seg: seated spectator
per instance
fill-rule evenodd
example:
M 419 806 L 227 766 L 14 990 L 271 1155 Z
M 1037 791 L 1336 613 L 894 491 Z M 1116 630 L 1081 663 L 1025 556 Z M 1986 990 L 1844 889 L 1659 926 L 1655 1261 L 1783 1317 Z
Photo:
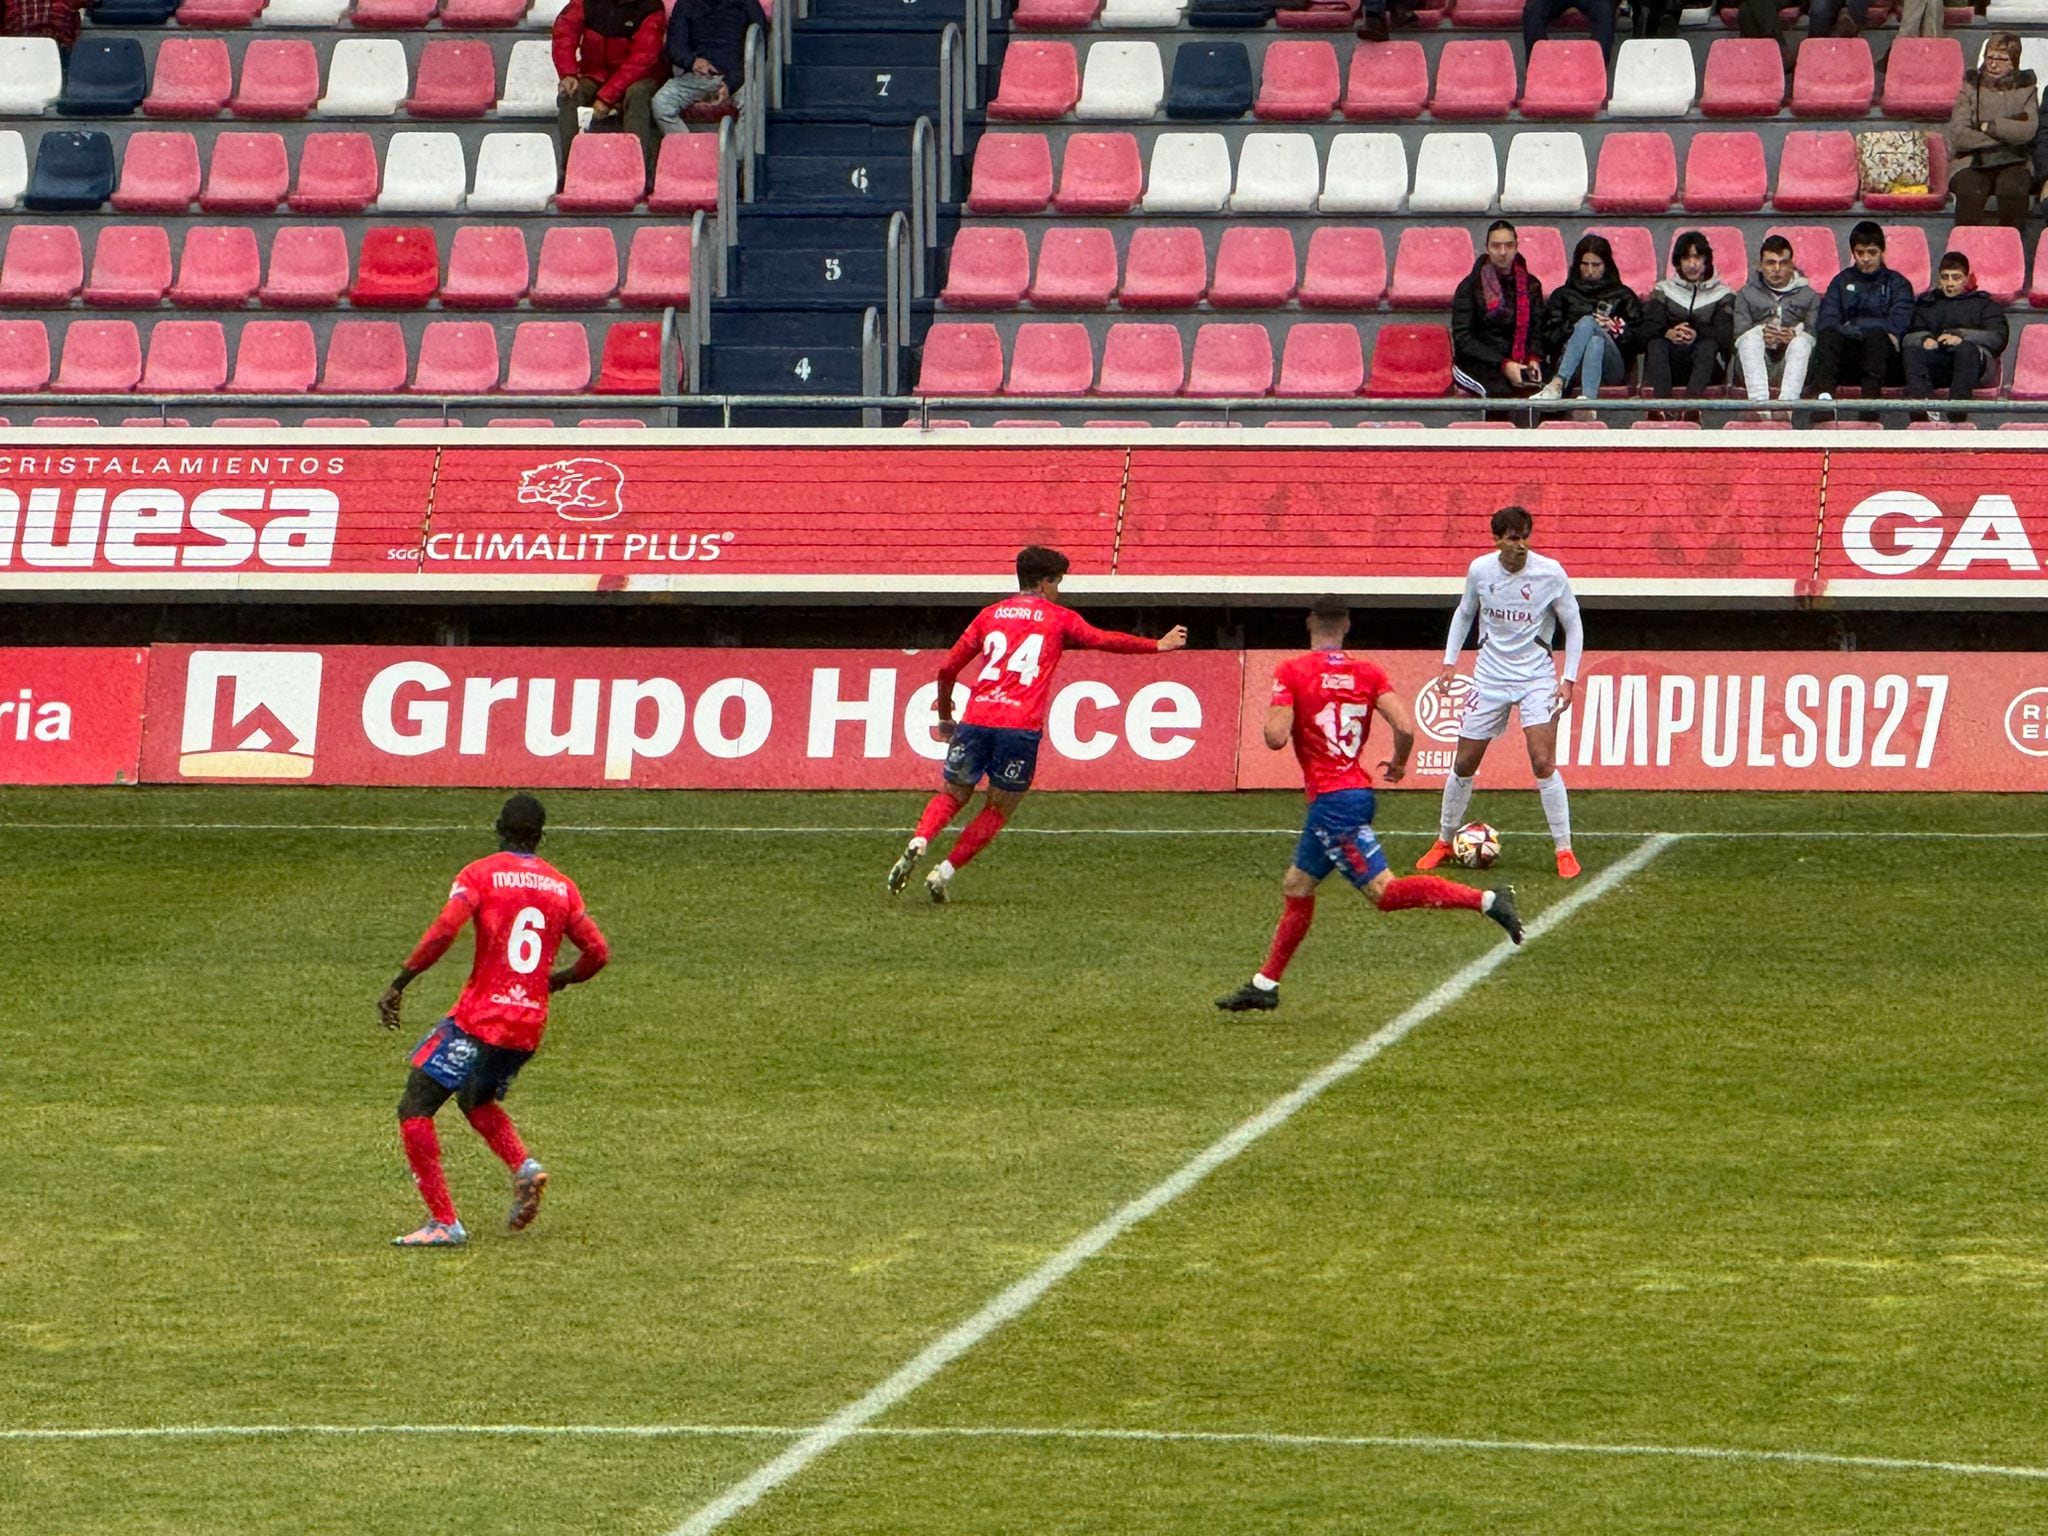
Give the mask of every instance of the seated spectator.
M 667 28 L 666 50 L 672 76 L 653 98 L 652 113 L 662 135 L 686 131 L 683 112 L 700 103 L 720 103 L 730 100 L 744 82 L 744 39 L 750 25 L 768 32 L 768 20 L 758 0 L 676 0 Z
M 1711 384 L 1716 368 L 1732 355 L 1735 292 L 1715 275 L 1711 246 L 1703 232 L 1691 231 L 1679 235 L 1671 254 L 1672 273 L 1658 284 L 1643 312 L 1644 383 L 1654 397 L 1669 397 L 1672 392 L 1675 362 L 1685 367 L 1686 393 L 1693 398 L 1701 397 Z
M 1910 398 L 1932 399 L 1939 388 L 1948 388 L 1951 401 L 1966 401 L 2009 341 L 2008 323 L 2003 307 L 1976 288 L 1966 255 L 1951 250 L 1940 261 L 1936 287 L 1921 295 L 1914 306 L 1902 353 L 1906 392 Z M 1967 421 L 1967 411 L 1949 412 L 1950 421 Z
M 572 140 L 583 125 L 578 109 L 589 110 L 589 128 L 609 130 L 621 126 L 641 140 L 651 182 L 660 142 L 650 103 L 666 77 L 664 34 L 666 18 L 661 0 L 569 0 L 552 25 L 552 56 L 558 75 L 558 133 L 565 163 Z
M 1747 284 L 1735 295 L 1733 310 L 1734 349 L 1747 395 L 1752 402 L 1768 402 L 1775 383 L 1780 401 L 1800 398 L 1815 345 L 1814 327 L 1821 296 L 1796 269 L 1793 248 L 1785 237 L 1773 234 L 1762 241 L 1756 269 Z
M 1811 0 L 1808 12 L 1808 38 L 1822 38 L 1832 36 L 1847 38 L 1859 36 L 1869 24 L 1869 0 Z
M 23 37 L 49 37 L 57 42 L 61 51 L 68 55 L 76 40 L 86 0 L 5 0 L 4 9 L 0 9 L 0 35 Z
M 1541 384 L 1543 296 L 1541 286 L 1519 253 L 1516 226 L 1501 219 L 1488 227 L 1484 252 L 1453 294 L 1451 323 L 1454 357 L 1454 382 L 1461 393 L 1492 397 L 1526 396 Z
M 1945 35 L 1945 7 L 1941 0 L 1903 0 L 1896 33 L 1900 37 L 1940 37 Z
M 1537 42 L 1547 39 L 1551 25 L 1567 11 L 1576 9 L 1585 16 L 1595 40 L 1599 42 L 1605 59 L 1612 65 L 1617 21 L 1618 0 L 1526 0 L 1522 18 L 1526 57 Z
M 1679 34 L 1683 0 L 1631 0 L 1631 36 L 1638 39 L 1651 38 L 1677 38 Z
M 1950 157 L 1950 188 L 1955 192 L 1957 225 L 1988 225 L 1987 205 L 1994 194 L 1998 204 L 1997 223 L 2017 228 L 2024 224 L 2033 183 L 2032 150 L 2039 125 L 2038 92 L 2033 72 L 2019 69 L 2020 39 L 2010 32 L 1998 32 L 1986 43 L 1979 69 L 1966 72 L 1945 131 Z
M 1816 321 L 1815 386 L 1822 400 L 1829 400 L 1851 365 L 1865 401 L 1877 400 L 1891 375 L 1902 372 L 1897 360 L 1915 301 L 1908 280 L 1884 264 L 1885 236 L 1875 221 L 1857 222 L 1848 236 L 1852 263 L 1833 278 L 1822 299 Z M 1864 411 L 1863 420 L 1878 420 L 1876 411 Z
M 1575 246 L 1571 277 L 1551 298 L 1545 310 L 1544 336 L 1547 348 L 1558 357 L 1549 380 L 1538 390 L 1535 399 L 1559 399 L 1572 380 L 1577 379 L 1579 399 L 1596 400 L 1601 386 L 1622 383 L 1628 358 L 1640 350 L 1642 310 L 1638 299 L 1616 271 L 1610 245 L 1602 236 L 1587 234 Z
M 1737 32 L 1743 38 L 1769 38 L 1777 41 L 1788 72 L 1792 69 L 1796 56 L 1796 47 L 1785 34 L 1777 0 L 1739 0 L 1737 11 Z
M 1389 0 L 1362 0 L 1356 34 L 1362 40 L 1372 42 L 1389 41 L 1391 26 L 1410 27 L 1416 22 L 1417 10 L 1412 0 L 1392 6 L 1390 14 Z M 1308 9 L 1307 5 L 1296 6 L 1282 4 L 1279 9 Z

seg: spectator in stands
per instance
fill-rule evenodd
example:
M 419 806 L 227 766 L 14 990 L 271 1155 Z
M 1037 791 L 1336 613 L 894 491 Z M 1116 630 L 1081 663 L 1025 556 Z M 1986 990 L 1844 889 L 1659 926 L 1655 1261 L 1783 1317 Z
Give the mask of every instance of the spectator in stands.
M 1548 350 L 1557 357 L 1550 379 L 1538 390 L 1535 399 L 1559 399 L 1573 379 L 1577 379 L 1579 399 L 1596 400 L 1601 386 L 1621 383 L 1628 359 L 1640 350 L 1643 311 L 1637 297 L 1617 273 L 1610 244 L 1602 236 L 1587 234 L 1574 247 L 1571 277 L 1550 299 L 1545 312 L 1544 336 Z
M 1631 36 L 1638 39 L 1649 38 L 1678 38 L 1684 0 L 1631 0 Z
M 1850 38 L 1859 36 L 1869 23 L 1869 0 L 1811 0 L 1808 12 L 1808 38 L 1823 38 L 1831 36 Z
M 1945 35 L 1945 7 L 1942 0 L 1903 0 L 1897 31 L 1898 37 L 1939 37 Z M 1884 64 L 1880 61 L 1878 66 L 1881 70 Z
M 1967 257 L 1961 252 L 1949 251 L 1940 260 L 1936 287 L 1921 295 L 1914 306 L 1902 353 L 1906 392 L 1910 398 L 1932 399 L 1940 388 L 1948 387 L 1951 400 L 1965 401 L 2009 342 L 2009 329 L 2003 307 L 1976 288 Z M 1953 411 L 1948 419 L 1958 422 L 1967 420 L 1967 412 Z
M 1672 392 L 1675 362 L 1685 365 L 1687 396 L 1698 398 L 1709 388 L 1716 368 L 1732 355 L 1735 294 L 1725 281 L 1715 276 L 1711 244 L 1701 231 L 1681 233 L 1671 250 L 1671 273 L 1658 284 L 1643 312 L 1644 382 L 1654 397 L 1668 397 Z
M 1619 0 L 1526 0 L 1522 17 L 1526 57 L 1538 42 L 1546 39 L 1553 24 L 1568 10 L 1579 10 L 1585 17 L 1594 38 L 1600 44 L 1604 58 L 1612 66 Z
M 744 83 L 744 40 L 749 26 L 760 26 L 765 38 L 769 24 L 759 0 L 676 0 L 667 28 L 667 54 L 672 74 L 653 99 L 652 113 L 662 135 L 686 131 L 683 113 L 698 103 L 718 104 L 728 101 Z
M 1820 398 L 1828 401 L 1851 363 L 1865 401 L 1877 400 L 1891 375 L 1902 371 L 1897 359 L 1912 314 L 1914 295 L 1906 278 L 1884 264 L 1885 238 L 1880 225 L 1866 219 L 1853 226 L 1848 240 L 1853 263 L 1834 277 L 1822 298 L 1815 325 L 1817 340 L 1813 379 Z M 1878 420 L 1876 411 L 1864 411 L 1863 420 Z
M 572 140 L 580 128 L 579 109 L 589 109 L 591 129 L 620 127 L 641 139 L 650 183 L 660 144 L 650 105 L 666 76 L 664 52 L 665 15 L 662 0 L 569 0 L 552 25 L 552 56 L 558 75 L 558 130 L 565 163 Z
M 1409 27 L 1415 24 L 1418 12 L 1412 2 L 1392 5 L 1390 14 L 1389 0 L 1362 0 L 1356 33 L 1361 40 L 1371 42 L 1385 42 L 1389 40 L 1392 26 Z M 1281 9 L 1308 9 L 1313 7 L 1305 4 L 1299 6 L 1282 4 Z
M 1771 234 L 1761 244 L 1756 270 L 1734 299 L 1735 352 L 1747 396 L 1753 402 L 1767 402 L 1776 383 L 1780 401 L 1801 397 L 1815 343 L 1814 329 L 1821 296 L 1796 269 L 1793 247 L 1785 237 Z
M 78 36 L 81 14 L 88 0 L 5 0 L 4 10 L 0 10 L 0 35 L 23 37 L 51 37 L 67 56 Z
M 2024 224 L 2033 183 L 2032 148 L 2039 127 L 2038 92 L 2033 72 L 2019 69 L 2020 39 L 2010 32 L 1998 32 L 1986 42 L 1979 68 L 1966 72 L 1945 131 L 1951 163 L 1950 187 L 1955 192 L 1957 225 L 1988 225 L 1987 204 L 1995 194 L 1998 205 L 1997 223 L 2017 228 Z
M 1452 303 L 1453 372 L 1455 385 L 1462 393 L 1492 397 L 1527 396 L 1541 384 L 1543 291 L 1518 250 L 1518 234 L 1512 222 L 1497 220 L 1487 229 L 1484 253 L 1454 292 Z

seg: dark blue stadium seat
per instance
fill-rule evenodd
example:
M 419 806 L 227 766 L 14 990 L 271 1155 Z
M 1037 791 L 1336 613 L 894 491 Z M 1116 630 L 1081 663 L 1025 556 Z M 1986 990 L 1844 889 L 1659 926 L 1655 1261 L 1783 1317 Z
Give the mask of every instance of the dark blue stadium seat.
M 42 212 L 98 210 L 111 195 L 115 181 L 115 159 L 111 138 L 102 131 L 46 132 L 40 140 L 36 160 L 23 203 L 27 209 Z
M 1190 0 L 1186 15 L 1187 23 L 1196 28 L 1225 29 L 1252 29 L 1265 27 L 1273 20 L 1275 8 L 1271 2 L 1261 3 L 1257 0 Z
M 88 33 L 74 46 L 67 66 L 64 88 L 55 108 L 60 115 L 77 117 L 124 116 L 134 113 L 147 93 L 147 76 L 141 44 L 136 38 L 121 37 L 103 39 Z
M 1216 120 L 1240 118 L 1250 111 L 1253 103 L 1253 80 L 1247 49 L 1242 43 L 1189 43 L 1183 43 L 1176 52 L 1164 109 L 1172 119 Z
M 107 28 L 146 26 L 155 27 L 166 25 L 182 0 L 98 0 L 89 13 L 96 27 Z

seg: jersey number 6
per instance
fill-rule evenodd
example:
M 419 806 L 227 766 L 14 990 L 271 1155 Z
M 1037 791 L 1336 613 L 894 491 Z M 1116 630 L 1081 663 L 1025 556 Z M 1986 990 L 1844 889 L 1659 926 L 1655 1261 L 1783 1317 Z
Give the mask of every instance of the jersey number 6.
M 508 938 L 507 959 L 513 970 L 523 975 L 533 973 L 540 964 L 545 915 L 539 908 L 529 906 L 521 909 L 516 917 Z

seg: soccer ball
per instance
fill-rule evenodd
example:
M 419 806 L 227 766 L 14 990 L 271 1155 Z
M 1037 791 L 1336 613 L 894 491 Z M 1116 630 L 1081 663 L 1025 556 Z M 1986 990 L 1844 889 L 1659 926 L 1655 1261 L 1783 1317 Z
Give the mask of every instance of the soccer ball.
M 1460 828 L 1452 838 L 1452 851 L 1454 860 L 1462 866 L 1473 869 L 1486 869 L 1495 863 L 1501 852 L 1500 836 L 1494 828 L 1484 822 L 1471 822 Z

